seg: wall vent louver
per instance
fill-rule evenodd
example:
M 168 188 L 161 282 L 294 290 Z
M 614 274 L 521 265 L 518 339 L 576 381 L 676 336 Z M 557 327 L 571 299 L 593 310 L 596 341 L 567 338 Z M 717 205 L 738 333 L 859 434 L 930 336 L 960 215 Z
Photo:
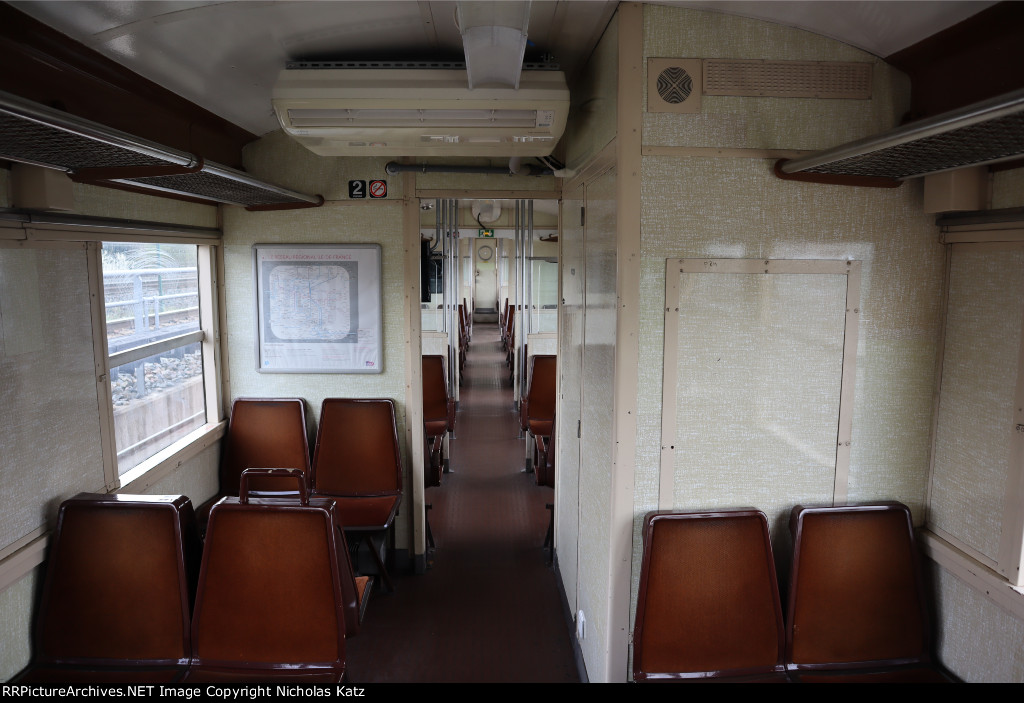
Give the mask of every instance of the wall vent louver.
M 701 109 L 702 83 L 703 77 L 700 59 L 649 58 L 648 63 L 648 85 L 647 112 L 699 113 Z

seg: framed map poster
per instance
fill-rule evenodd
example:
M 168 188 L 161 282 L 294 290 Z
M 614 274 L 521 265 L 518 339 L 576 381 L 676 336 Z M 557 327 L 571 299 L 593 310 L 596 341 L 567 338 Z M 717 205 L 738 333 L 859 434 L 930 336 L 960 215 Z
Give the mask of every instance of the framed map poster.
M 334 245 L 255 244 L 253 250 L 256 303 L 257 339 L 256 359 L 258 371 L 266 373 L 382 373 L 381 247 L 377 244 Z

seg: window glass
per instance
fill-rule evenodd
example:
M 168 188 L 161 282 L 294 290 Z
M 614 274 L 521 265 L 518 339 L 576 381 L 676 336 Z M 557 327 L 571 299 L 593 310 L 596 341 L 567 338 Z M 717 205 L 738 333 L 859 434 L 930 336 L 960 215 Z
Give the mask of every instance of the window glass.
M 108 346 L 118 471 L 121 475 L 206 423 L 201 340 L 194 334 L 200 330 L 198 268 L 198 248 L 193 245 L 138 243 L 105 243 L 102 249 Z

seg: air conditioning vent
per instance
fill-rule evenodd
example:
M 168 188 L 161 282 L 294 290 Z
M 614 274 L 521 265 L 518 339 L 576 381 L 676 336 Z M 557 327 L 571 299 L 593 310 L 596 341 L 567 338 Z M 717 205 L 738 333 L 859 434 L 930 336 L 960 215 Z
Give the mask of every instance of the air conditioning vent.
M 570 98 L 563 74 L 555 71 L 523 71 L 519 89 L 500 87 L 468 89 L 465 70 L 316 69 L 283 71 L 273 91 L 274 109 L 285 132 L 317 154 L 328 156 L 391 156 L 448 155 L 471 156 L 542 156 L 550 154 L 564 130 Z

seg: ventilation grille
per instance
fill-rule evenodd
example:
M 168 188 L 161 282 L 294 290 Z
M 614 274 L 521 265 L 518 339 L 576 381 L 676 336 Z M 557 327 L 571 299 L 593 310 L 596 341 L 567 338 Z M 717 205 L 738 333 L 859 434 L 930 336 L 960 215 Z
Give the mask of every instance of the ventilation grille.
M 708 95 L 870 99 L 872 87 L 872 63 L 780 61 L 709 59 L 704 61 L 704 93 Z
M 62 170 L 73 174 L 84 169 L 108 169 L 146 167 L 198 167 L 199 159 L 190 154 L 169 148 L 0 91 L 0 158 Z M 320 197 L 303 194 L 256 180 L 242 172 L 208 162 L 199 172 L 169 176 L 134 178 L 118 178 L 114 175 L 104 176 L 111 181 L 154 190 L 154 194 L 167 193 L 245 206 L 290 205 L 315 205 L 323 201 Z M 103 180 L 95 180 L 98 185 L 110 184 Z
M 679 59 L 649 58 L 648 63 L 648 88 L 647 111 L 652 112 L 696 113 L 701 109 L 702 79 L 701 59 Z
M 780 164 L 781 171 L 788 174 L 811 173 L 905 179 L 962 167 L 989 164 L 1024 157 L 1024 89 L 1006 95 L 899 128 L 886 133 Z

